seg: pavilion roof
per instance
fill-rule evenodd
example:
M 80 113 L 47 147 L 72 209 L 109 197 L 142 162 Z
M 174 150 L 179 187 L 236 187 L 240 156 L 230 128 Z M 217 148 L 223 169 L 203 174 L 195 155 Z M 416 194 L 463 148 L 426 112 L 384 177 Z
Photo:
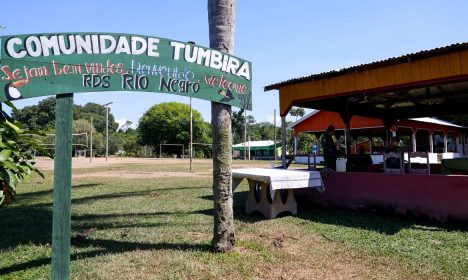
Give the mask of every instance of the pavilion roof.
M 289 110 L 293 106 L 338 112 L 342 115 L 356 115 L 382 119 L 387 123 L 400 119 L 455 114 L 468 114 L 468 43 L 459 43 L 444 47 L 432 49 L 390 58 L 383 60 L 313 75 L 296 78 L 266 86 L 265 91 L 279 89 L 281 116 L 285 116 Z

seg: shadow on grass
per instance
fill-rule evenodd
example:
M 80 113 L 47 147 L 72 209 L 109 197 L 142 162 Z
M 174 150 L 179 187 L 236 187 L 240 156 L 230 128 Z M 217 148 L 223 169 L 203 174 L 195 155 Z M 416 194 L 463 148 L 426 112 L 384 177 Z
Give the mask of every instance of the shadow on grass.
M 13 249 L 23 244 L 45 245 L 51 244 L 52 236 L 52 203 L 42 203 L 29 205 L 22 203 L 28 199 L 38 199 L 45 195 L 52 195 L 53 189 L 22 194 L 18 197 L 18 204 L 12 204 L 0 209 L 2 217 L 2 223 L 0 233 L 0 250 Z M 71 256 L 71 260 L 93 257 L 108 253 L 117 253 L 138 250 L 188 250 L 211 251 L 211 246 L 207 244 L 185 243 L 138 243 L 112 240 L 86 239 L 80 242 L 79 247 L 96 246 L 100 249 L 89 252 L 76 253 Z M 187 215 L 198 214 L 194 212 L 189 212 L 178 211 L 174 212 L 124 213 L 77 215 L 72 217 L 72 226 L 77 229 L 83 226 L 75 226 L 73 222 L 89 223 L 91 227 L 103 229 L 120 227 L 125 228 L 130 225 L 122 221 L 107 221 L 114 219 L 134 219 L 138 217 L 145 217 L 169 215 Z M 112 193 L 72 199 L 72 204 L 84 203 L 96 200 L 109 199 L 132 196 L 146 196 L 150 199 L 153 192 L 173 191 L 206 187 L 182 187 L 180 188 L 162 188 L 132 192 Z M 0 275 L 51 264 L 50 258 L 41 258 L 22 263 L 0 268 Z M 149 224 L 146 220 L 143 224 L 136 223 L 131 226 L 156 226 L 167 225 L 171 223 L 164 224 L 158 223 Z M 73 186 L 73 189 L 80 188 L 88 188 L 101 185 L 102 184 L 83 184 Z
M 247 214 L 245 211 L 245 202 L 248 196 L 248 191 L 237 191 L 233 193 L 233 204 L 234 218 L 243 222 L 248 223 L 254 223 L 265 219 L 261 213 L 255 212 L 251 214 Z M 197 213 L 206 215 L 213 216 L 213 208 L 195 211 Z M 213 199 L 213 195 L 209 195 L 205 196 L 200 196 L 199 198 L 212 201 Z
M 34 192 L 22 193 L 18 195 L 18 199 L 20 200 L 23 198 L 27 199 L 28 198 L 42 196 L 47 195 L 51 195 L 53 192 L 53 188 L 51 188 L 46 190 Z M 93 183 L 89 184 L 84 184 L 72 185 L 72 191 L 75 189 L 85 188 L 89 188 L 98 186 L 103 185 L 100 183 Z
M 1 225 L 2 229 L 0 231 L 0 249 L 6 249 L 15 247 L 21 244 L 27 244 L 31 243 L 36 244 L 45 244 L 51 241 L 52 223 L 52 211 L 47 207 L 22 206 L 18 207 L 6 207 L 1 209 Z
M 371 230 L 382 234 L 391 235 L 398 233 L 401 229 L 418 228 L 422 230 L 435 231 L 468 231 L 468 225 L 456 222 L 444 223 L 430 221 L 426 219 L 409 216 L 403 216 L 396 214 L 391 211 L 371 209 L 361 210 L 353 210 L 335 207 L 324 207 L 302 200 L 298 200 L 298 213 L 297 217 L 306 220 L 323 224 L 330 224 L 366 230 Z
M 322 207 L 300 199 L 298 201 L 298 213 L 295 217 L 308 221 L 324 224 L 330 224 L 366 230 L 371 230 L 383 234 L 392 235 L 406 228 L 416 228 L 431 231 L 459 231 L 468 232 L 468 225 L 460 223 L 441 223 L 429 221 L 422 218 L 400 216 L 391 212 L 370 210 L 354 210 L 332 207 Z M 246 223 L 254 223 L 265 219 L 261 213 L 246 214 L 245 209 L 245 202 L 248 195 L 248 190 L 241 192 L 235 192 L 233 195 L 234 200 L 233 204 L 235 220 L 236 219 Z M 213 209 L 198 211 L 200 214 L 212 215 Z M 212 196 L 203 196 L 199 198 L 212 200 Z M 280 214 L 278 218 L 289 215 L 288 213 Z
M 121 241 L 101 239 L 84 239 L 77 243 L 72 241 L 76 247 L 96 247 L 100 249 L 87 252 L 77 253 L 70 256 L 71 260 L 75 260 L 96 257 L 105 254 L 120 253 L 138 250 L 167 250 L 190 251 L 211 251 L 211 245 L 207 244 L 170 243 L 163 242 L 161 243 L 142 243 Z M 0 275 L 6 275 L 4 274 L 15 272 L 51 264 L 51 258 L 41 258 L 3 268 L 0 269 Z
M 150 196 L 154 193 L 170 191 L 190 190 L 197 189 L 205 189 L 208 187 L 178 187 L 176 188 L 161 188 L 149 189 L 140 191 L 122 192 L 114 193 L 110 193 L 99 195 L 88 196 L 80 198 L 76 198 L 72 199 L 72 204 L 81 204 L 91 202 L 98 200 L 107 199 L 112 199 L 126 197 L 146 196 Z

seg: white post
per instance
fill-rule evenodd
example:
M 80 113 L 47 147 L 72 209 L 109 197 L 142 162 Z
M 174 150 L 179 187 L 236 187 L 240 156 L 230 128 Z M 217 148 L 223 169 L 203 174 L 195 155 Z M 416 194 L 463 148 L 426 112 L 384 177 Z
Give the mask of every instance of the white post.
M 246 156 L 247 134 L 247 120 L 246 111 L 248 110 L 244 109 L 244 162 L 247 158 Z M 249 152 L 249 159 L 250 157 L 250 150 Z
M 430 153 L 434 153 L 434 147 L 433 138 L 433 134 L 431 131 L 429 134 L 429 143 Z
M 276 165 L 277 153 L 277 152 L 276 148 L 277 150 L 276 143 L 277 142 L 276 135 L 276 108 L 274 111 L 274 161 Z
M 190 135 L 189 152 L 190 170 L 191 171 L 192 171 L 192 167 L 193 149 L 193 126 L 192 121 L 193 123 L 192 106 L 192 97 L 190 97 Z
M 110 108 L 106 107 L 106 163 L 108 160 L 108 117 L 109 109 Z
M 448 151 L 448 140 L 447 135 L 448 134 L 444 133 L 444 140 L 443 138 L 444 142 L 444 153 L 447 153 Z
M 93 151 L 93 116 L 91 116 L 90 129 L 90 163 L 92 163 Z
M 281 134 L 282 148 L 282 165 L 285 169 L 286 165 L 286 117 L 281 117 L 282 135 Z
M 417 151 L 416 142 L 416 131 L 413 131 L 412 134 L 412 152 L 416 152 Z
M 297 146 L 298 142 L 297 144 L 298 140 L 298 138 L 296 135 L 294 138 L 294 155 L 297 155 Z
M 103 105 L 106 109 L 106 149 L 105 153 L 106 159 L 106 163 L 108 160 L 108 122 L 109 106 L 111 104 L 113 104 L 113 102 L 109 102 L 109 103 Z
M 250 147 L 250 135 L 248 138 L 248 160 L 250 161 L 251 150 Z

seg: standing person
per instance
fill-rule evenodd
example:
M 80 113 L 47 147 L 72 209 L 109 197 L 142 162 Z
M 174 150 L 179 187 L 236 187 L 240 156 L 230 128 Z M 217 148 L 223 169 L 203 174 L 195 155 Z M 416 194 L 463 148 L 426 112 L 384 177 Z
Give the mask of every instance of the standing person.
M 391 137 L 389 143 L 390 144 L 386 147 L 385 152 L 387 153 L 386 164 L 387 168 L 400 168 L 401 166 L 400 158 L 401 156 L 401 148 L 400 148 L 398 139 L 395 137 Z
M 325 162 L 327 168 L 329 168 L 333 170 L 336 170 L 336 162 L 338 154 L 336 144 L 333 138 L 335 130 L 335 128 L 333 125 L 329 125 L 325 133 L 325 134 L 322 135 L 321 140 L 321 144 L 323 149 L 323 153 Z

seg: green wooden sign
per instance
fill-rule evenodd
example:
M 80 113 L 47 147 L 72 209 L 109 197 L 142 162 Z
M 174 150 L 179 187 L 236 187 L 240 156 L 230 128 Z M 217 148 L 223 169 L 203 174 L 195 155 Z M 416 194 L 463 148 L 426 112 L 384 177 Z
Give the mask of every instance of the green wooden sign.
M 251 110 L 252 74 L 251 63 L 219 51 L 188 43 L 162 38 L 128 34 L 102 33 L 69 33 L 51 34 L 14 35 L 1 37 L 0 82 L 3 90 L 0 96 L 0 101 L 10 100 L 68 93 L 107 91 L 138 91 L 168 93 L 213 101 Z

